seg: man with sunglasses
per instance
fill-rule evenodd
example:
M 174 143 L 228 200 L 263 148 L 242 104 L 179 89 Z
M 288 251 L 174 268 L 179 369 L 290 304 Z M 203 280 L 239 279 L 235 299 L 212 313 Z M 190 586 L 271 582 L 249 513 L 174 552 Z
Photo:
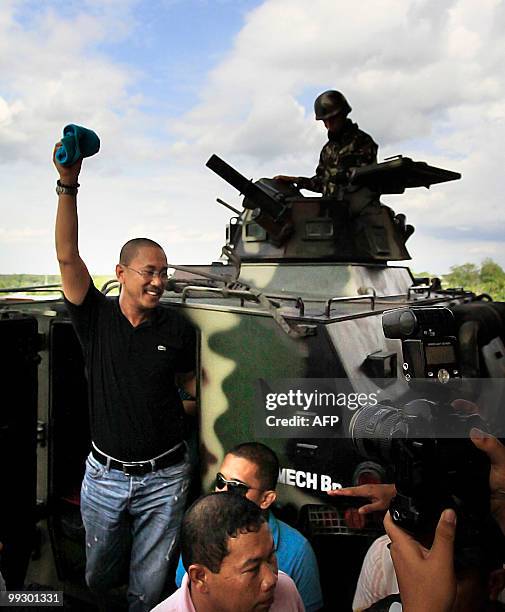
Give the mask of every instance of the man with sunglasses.
M 279 463 L 276 455 L 269 447 L 257 442 L 242 443 L 231 449 L 225 456 L 219 472 L 217 473 L 215 490 L 219 492 L 226 491 L 233 493 L 238 497 L 245 497 L 254 502 L 264 513 L 273 537 L 279 569 L 291 577 L 295 583 L 307 612 L 315 612 L 323 607 L 323 603 L 317 563 L 313 550 L 306 538 L 298 531 L 275 517 L 270 509 L 276 498 L 276 488 L 279 472 Z M 184 574 L 184 568 L 180 558 L 176 576 L 176 584 L 180 587 Z
M 150 239 L 139 238 L 128 241 L 122 248 L 116 270 L 121 289 L 119 299 L 108 299 L 96 289 L 78 250 L 77 213 L 76 199 L 82 159 L 68 167 L 61 166 L 55 159 L 56 146 L 53 159 L 60 178 L 57 184 L 58 204 L 55 233 L 57 258 L 60 266 L 65 303 L 82 346 L 87 376 L 92 450 L 86 462 L 86 469 L 81 491 L 81 513 L 86 532 L 86 581 L 91 589 L 101 594 L 118 585 L 129 575 L 128 598 L 130 612 L 146 612 L 159 602 L 175 547 L 189 483 L 189 465 L 184 441 L 183 408 L 176 385 L 193 385 L 195 362 L 195 332 L 178 313 L 159 307 L 167 278 L 167 258 L 161 246 Z

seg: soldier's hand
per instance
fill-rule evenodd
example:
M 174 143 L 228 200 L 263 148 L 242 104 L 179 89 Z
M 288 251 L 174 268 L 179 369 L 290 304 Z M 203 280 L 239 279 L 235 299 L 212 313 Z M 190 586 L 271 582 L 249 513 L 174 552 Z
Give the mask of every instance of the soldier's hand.
M 444 510 L 437 526 L 433 543 L 430 550 L 426 549 L 410 535 L 394 524 L 388 511 L 384 520 L 384 527 L 391 540 L 390 550 L 398 582 L 404 612 L 449 612 L 452 608 L 456 593 L 456 580 L 454 570 L 453 555 L 454 541 L 456 526 L 456 516 L 453 510 Z
M 78 179 L 81 168 L 82 162 L 82 157 L 74 164 L 70 166 L 63 166 L 57 162 L 56 157 L 56 153 L 58 149 L 62 146 L 62 142 L 58 142 L 55 146 L 53 152 L 53 162 L 58 172 L 62 185 L 73 186 L 78 183 Z
M 367 514 L 379 511 L 386 511 L 389 507 L 391 500 L 396 494 L 396 489 L 394 484 L 375 484 L 367 484 L 328 491 L 328 494 L 332 496 L 341 496 L 362 497 L 369 498 L 371 503 L 362 506 L 357 510 L 361 514 Z
M 277 175 L 272 178 L 275 180 L 279 180 L 285 182 L 291 183 L 295 183 L 297 182 L 299 177 L 292 176 L 286 175 Z

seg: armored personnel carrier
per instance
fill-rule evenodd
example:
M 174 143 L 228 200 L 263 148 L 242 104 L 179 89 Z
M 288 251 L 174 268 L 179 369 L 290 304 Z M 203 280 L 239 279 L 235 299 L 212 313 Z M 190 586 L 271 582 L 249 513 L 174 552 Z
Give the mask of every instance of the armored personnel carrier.
M 294 187 L 269 178 L 251 182 L 214 154 L 206 165 L 244 195 L 242 211 L 223 203 L 234 212 L 227 229 L 222 261 L 203 266 L 176 266 L 161 304 L 178 310 L 198 328 L 198 418 L 201 489 L 209 490 L 225 451 L 237 443 L 257 439 L 272 447 L 280 458 L 279 512 L 305 530 L 320 556 L 323 584 L 338 584 L 338 600 L 345 609 L 364 550 L 377 530 L 377 523 L 359 531 L 351 526 L 345 501 L 327 496 L 329 488 L 387 480 L 388 465 L 356 439 L 372 438 L 382 421 L 370 399 L 375 393 L 393 409 L 415 397 L 441 405 L 449 399 L 429 396 L 429 383 L 448 390 L 453 382 L 505 375 L 504 306 L 460 288 L 442 289 L 438 279 L 418 279 L 400 262 L 410 259 L 406 243 L 414 228 L 380 201 L 380 196 L 461 178 L 459 174 L 401 157 L 352 170 L 333 198 L 305 197 Z M 39 518 L 47 518 L 56 576 L 34 576 L 41 583 L 65 585 L 82 583 L 84 561 L 83 530 L 79 512 L 79 488 L 89 444 L 85 375 L 80 348 L 60 296 L 16 299 L 15 293 L 5 291 L 0 306 L 4 400 L 0 449 L 4 500 L 0 514 L 5 550 L 1 567 L 11 589 L 22 585 L 34 542 L 35 524 Z M 327 561 L 334 556 L 346 559 L 346 568 Z M 471 399 L 478 404 L 481 391 L 472 390 Z M 369 422 L 356 420 L 357 415 L 370 414 Z M 34 291 L 58 291 L 58 287 L 43 287 Z M 113 280 L 102 289 L 105 293 L 115 286 Z M 417 380 L 426 385 L 414 388 Z

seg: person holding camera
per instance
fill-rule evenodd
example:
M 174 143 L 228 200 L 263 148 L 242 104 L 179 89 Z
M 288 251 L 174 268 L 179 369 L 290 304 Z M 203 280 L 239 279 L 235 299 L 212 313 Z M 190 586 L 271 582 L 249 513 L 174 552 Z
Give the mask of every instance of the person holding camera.
M 432 546 L 429 550 L 393 522 L 389 513 L 385 516 L 384 525 L 390 541 L 389 548 L 397 579 L 404 612 L 448 612 L 454 610 L 457 587 L 456 573 L 454 567 L 454 542 L 457 518 L 453 509 L 446 509 L 442 514 L 436 529 Z M 490 491 L 490 511 L 505 536 L 505 446 L 497 439 L 489 433 L 473 428 L 470 433 L 473 444 L 487 455 L 490 461 L 489 485 Z M 394 493 L 391 485 L 365 485 L 330 494 L 347 494 L 371 497 L 372 502 L 372 511 L 386 510 Z M 360 508 L 362 514 L 367 514 L 370 504 Z M 456 604 L 461 610 L 463 605 L 468 605 L 468 595 L 465 601 Z

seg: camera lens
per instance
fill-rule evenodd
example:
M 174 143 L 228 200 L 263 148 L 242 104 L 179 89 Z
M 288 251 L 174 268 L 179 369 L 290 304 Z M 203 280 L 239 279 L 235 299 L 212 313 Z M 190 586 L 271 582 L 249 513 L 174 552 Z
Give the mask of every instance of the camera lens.
M 382 322 L 384 333 L 387 338 L 394 338 L 405 339 L 414 336 L 418 330 L 418 321 L 412 309 L 408 308 L 402 308 L 384 312 L 382 318 Z
M 389 462 L 392 460 L 391 455 L 391 450 L 392 438 L 398 436 L 398 425 L 402 420 L 402 412 L 397 408 L 385 405 L 376 405 L 372 406 L 365 406 L 354 414 L 351 420 L 349 428 L 350 434 L 356 449 L 361 455 L 381 461 Z

